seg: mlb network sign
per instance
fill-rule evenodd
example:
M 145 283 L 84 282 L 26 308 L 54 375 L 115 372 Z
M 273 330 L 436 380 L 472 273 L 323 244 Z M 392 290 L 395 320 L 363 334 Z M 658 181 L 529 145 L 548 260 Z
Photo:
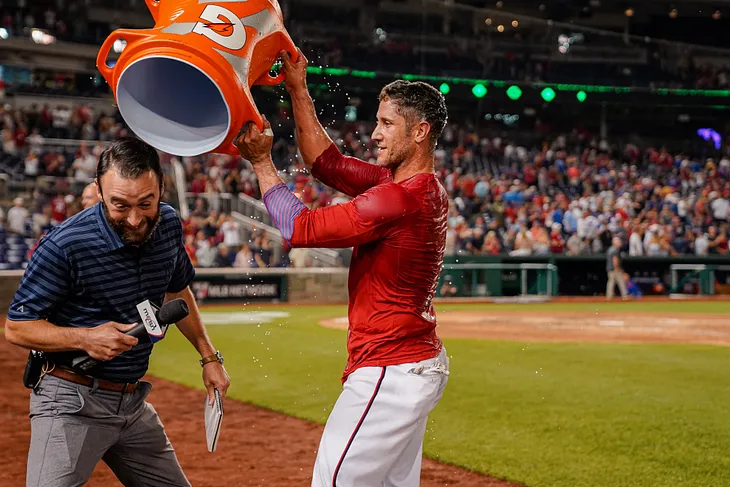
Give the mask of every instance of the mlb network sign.
M 257 301 L 278 302 L 286 300 L 285 289 L 285 280 L 283 276 L 227 276 L 223 275 L 217 276 L 206 276 L 197 277 L 192 284 L 192 291 L 197 301 L 202 302 L 246 301 L 248 302 Z

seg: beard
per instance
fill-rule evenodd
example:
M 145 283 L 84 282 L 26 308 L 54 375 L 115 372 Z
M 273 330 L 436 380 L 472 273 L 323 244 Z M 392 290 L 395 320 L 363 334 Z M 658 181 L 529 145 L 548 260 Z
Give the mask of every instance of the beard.
M 149 240 L 158 226 L 160 219 L 160 205 L 158 204 L 157 212 L 154 217 L 145 217 L 143 225 L 140 225 L 140 230 L 134 230 L 123 220 L 118 222 L 112 218 L 107 208 L 106 204 L 102 201 L 104 216 L 111 227 L 124 243 L 136 246 L 140 246 Z
M 391 170 L 395 170 L 407 160 L 414 152 L 414 147 L 406 142 L 402 143 L 392 147 L 389 146 L 387 150 L 387 159 L 382 163 L 378 162 L 381 166 Z

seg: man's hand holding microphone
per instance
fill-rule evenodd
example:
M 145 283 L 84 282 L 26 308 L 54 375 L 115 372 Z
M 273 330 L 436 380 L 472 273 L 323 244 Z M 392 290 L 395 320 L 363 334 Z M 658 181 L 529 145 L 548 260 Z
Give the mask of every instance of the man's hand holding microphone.
M 91 328 L 83 336 L 83 342 L 81 348 L 92 358 L 99 361 L 109 361 L 122 353 L 130 350 L 139 343 L 139 339 L 133 335 L 125 334 L 135 328 L 139 324 L 123 324 L 111 321 L 101 325 Z

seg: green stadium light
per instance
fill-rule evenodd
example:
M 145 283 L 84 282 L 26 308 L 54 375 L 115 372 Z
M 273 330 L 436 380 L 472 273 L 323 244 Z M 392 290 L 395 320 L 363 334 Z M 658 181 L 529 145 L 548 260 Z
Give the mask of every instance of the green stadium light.
M 541 96 L 546 102 L 550 102 L 554 100 L 556 96 L 555 92 L 552 88 L 548 87 L 547 87 L 542 90 L 541 95 Z
M 447 95 L 451 90 L 450 86 L 446 83 L 442 83 L 439 88 L 440 91 L 443 95 Z
M 510 86 L 506 91 L 506 93 L 509 98 L 514 101 L 518 100 L 521 96 L 522 95 L 522 91 L 518 86 L 514 85 Z
M 400 73 L 353 70 L 346 68 L 324 68 L 320 66 L 307 66 L 307 73 L 318 75 L 339 76 L 344 76 L 375 79 L 380 78 L 431 81 L 435 83 L 463 84 L 468 85 L 481 84 L 485 86 L 493 86 L 497 88 L 503 88 L 507 84 L 502 80 L 494 80 L 470 78 Z M 730 98 L 730 90 L 676 89 L 641 87 L 622 87 L 603 85 L 571 84 L 555 84 L 550 90 L 554 92 L 577 92 L 582 91 L 586 93 L 637 94 L 666 95 L 689 97 L 717 97 Z M 514 85 L 507 89 L 508 96 L 514 100 L 522 96 L 522 89 Z M 523 87 L 527 87 L 537 90 L 544 89 L 544 83 L 522 83 Z M 509 95 L 513 93 L 515 97 Z
M 472 91 L 475 97 L 479 98 L 483 98 L 487 93 L 487 88 L 482 84 L 480 83 L 473 86 Z
M 587 99 L 587 94 L 583 91 L 581 89 L 576 95 L 577 100 L 582 103 Z

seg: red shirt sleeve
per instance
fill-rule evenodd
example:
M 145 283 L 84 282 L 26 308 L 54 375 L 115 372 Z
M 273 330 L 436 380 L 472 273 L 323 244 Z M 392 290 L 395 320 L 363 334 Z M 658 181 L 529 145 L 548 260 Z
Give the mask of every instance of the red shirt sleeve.
M 392 180 L 392 175 L 388 169 L 352 157 L 344 156 L 333 143 L 316 159 L 311 169 L 312 175 L 330 187 L 347 195 L 354 197 L 377 185 Z
M 351 202 L 312 210 L 305 209 L 299 213 L 295 219 L 291 242 L 292 247 L 346 248 L 356 246 L 382 238 L 391 227 L 392 223 L 418 210 L 420 204 L 404 188 L 394 183 L 386 183 L 374 187 L 357 196 Z

